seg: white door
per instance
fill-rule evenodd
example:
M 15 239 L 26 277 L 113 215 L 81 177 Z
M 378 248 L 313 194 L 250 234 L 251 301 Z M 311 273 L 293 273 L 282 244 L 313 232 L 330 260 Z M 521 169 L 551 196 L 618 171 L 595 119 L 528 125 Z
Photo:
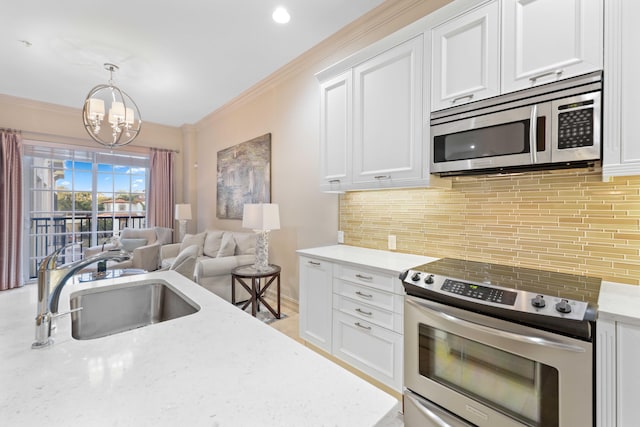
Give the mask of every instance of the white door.
M 421 177 L 422 136 L 422 97 L 423 39 L 421 35 L 385 52 L 357 66 L 354 70 L 354 118 L 353 183 L 371 183 L 378 184 L 382 187 L 389 186 L 396 180 L 416 179 Z
M 510 92 L 602 69 L 603 59 L 603 4 L 601 0 L 503 0 L 502 23 L 502 92 Z
M 432 30 L 433 55 L 432 68 L 432 90 L 431 107 L 433 111 L 450 107 L 498 95 L 500 90 L 499 43 L 499 1 L 492 2 L 454 19 Z
M 348 185 L 351 179 L 352 119 L 352 105 L 351 70 L 321 83 L 321 117 L 320 140 L 320 161 L 321 179 L 320 186 L 322 191 L 333 190 L 341 190 Z
M 299 290 L 300 294 L 299 309 L 299 333 L 301 338 L 330 353 L 332 341 L 332 264 L 328 262 L 311 258 L 300 257 L 299 262 L 300 277 Z

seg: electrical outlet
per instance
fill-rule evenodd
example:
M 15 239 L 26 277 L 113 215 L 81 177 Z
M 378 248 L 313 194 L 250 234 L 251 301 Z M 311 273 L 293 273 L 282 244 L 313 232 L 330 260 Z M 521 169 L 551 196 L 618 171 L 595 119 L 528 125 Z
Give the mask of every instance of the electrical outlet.
M 391 250 L 396 250 L 396 236 L 394 235 L 389 235 L 388 238 L 388 249 Z
M 338 231 L 337 234 L 337 239 L 338 243 L 344 243 L 344 232 L 342 231 Z

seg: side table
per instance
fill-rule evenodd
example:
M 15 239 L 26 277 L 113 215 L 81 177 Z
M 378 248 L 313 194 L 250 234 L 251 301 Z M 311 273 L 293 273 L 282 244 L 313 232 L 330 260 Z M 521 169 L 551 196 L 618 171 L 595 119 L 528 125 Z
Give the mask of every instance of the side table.
M 251 303 L 251 313 L 255 317 L 261 303 L 274 315 L 276 319 L 280 319 L 281 315 L 280 296 L 280 277 L 281 267 L 276 265 L 270 264 L 268 270 L 262 271 L 256 270 L 253 265 L 247 265 L 236 267 L 231 271 L 232 281 L 232 287 L 231 292 L 232 304 L 236 305 L 235 290 L 235 286 L 236 280 L 248 291 L 251 296 L 240 309 L 245 310 Z M 277 297 L 277 311 L 273 309 L 269 303 L 264 298 L 264 294 L 274 281 L 276 281 Z M 251 285 L 246 284 L 245 279 L 251 279 Z M 261 282 L 264 277 L 265 281 L 264 286 L 261 287 Z

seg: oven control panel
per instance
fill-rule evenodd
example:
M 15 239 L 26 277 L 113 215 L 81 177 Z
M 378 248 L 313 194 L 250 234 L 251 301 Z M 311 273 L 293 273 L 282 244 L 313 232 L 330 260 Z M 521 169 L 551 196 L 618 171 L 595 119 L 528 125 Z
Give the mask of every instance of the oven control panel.
M 511 291 L 480 285 L 468 283 L 450 279 L 446 279 L 442 285 L 441 290 L 459 295 L 462 295 L 467 297 L 490 302 L 512 306 L 516 303 L 517 292 Z
M 450 277 L 413 270 L 409 270 L 403 276 L 403 282 L 412 286 L 417 286 L 436 295 L 445 295 L 491 306 L 505 308 L 517 311 L 582 321 L 587 311 L 588 303 L 559 297 L 529 292 L 522 290 L 460 280 Z

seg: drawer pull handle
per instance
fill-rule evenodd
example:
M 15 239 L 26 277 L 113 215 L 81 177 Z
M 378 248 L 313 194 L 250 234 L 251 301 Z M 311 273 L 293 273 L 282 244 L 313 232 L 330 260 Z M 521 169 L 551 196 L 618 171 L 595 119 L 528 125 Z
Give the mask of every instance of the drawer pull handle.
M 373 298 L 373 295 L 369 294 L 365 294 L 359 291 L 354 292 L 359 296 L 365 298 Z
M 451 104 L 454 104 L 464 99 L 472 100 L 474 96 L 473 92 L 472 94 L 465 95 L 454 98 L 451 102 Z
M 320 262 L 308 261 L 309 264 L 317 266 L 320 266 L 321 264 Z
M 391 179 L 391 175 L 376 175 L 378 176 L 374 176 L 374 179 L 378 180 L 387 179 Z
M 367 330 L 371 330 L 372 328 L 370 326 L 366 326 L 361 324 L 358 322 L 356 322 L 355 325 L 356 326 L 363 329 Z
M 355 311 L 361 314 L 368 316 L 372 316 L 373 313 L 372 312 L 368 312 L 361 310 L 363 309 L 357 308 L 356 307 Z
M 328 181 L 328 182 L 332 184 L 336 183 L 340 183 L 341 182 L 340 179 L 332 179 Z
M 557 70 L 545 72 L 529 78 L 529 80 L 533 83 L 535 83 L 540 78 L 555 74 L 556 76 L 560 76 L 563 72 L 565 70 L 561 69 L 557 69 Z
M 360 274 L 356 274 L 356 277 L 363 280 L 373 280 L 373 277 L 369 276 L 365 276 Z

